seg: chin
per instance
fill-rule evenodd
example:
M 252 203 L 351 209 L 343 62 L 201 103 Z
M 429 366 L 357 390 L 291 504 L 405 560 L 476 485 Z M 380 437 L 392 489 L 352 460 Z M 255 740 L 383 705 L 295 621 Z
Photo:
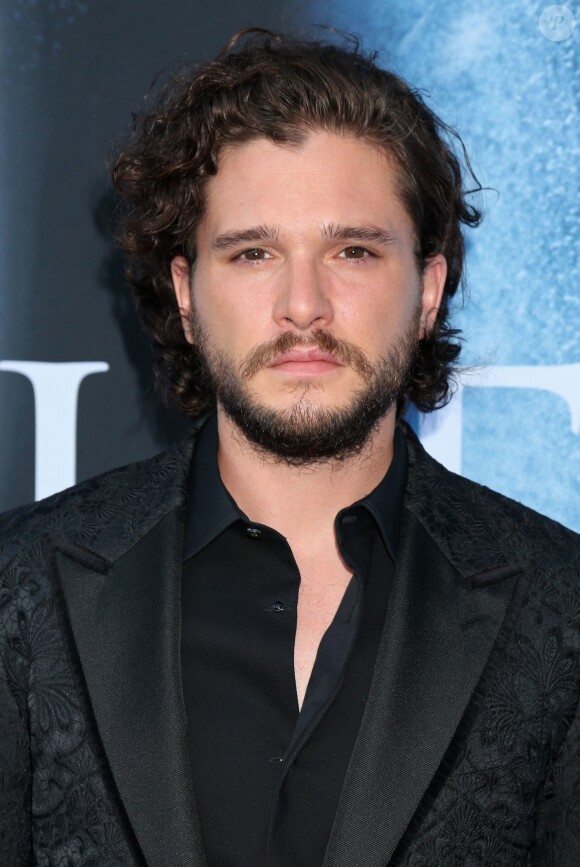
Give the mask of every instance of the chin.
M 305 393 L 298 395 L 293 394 L 269 398 L 261 398 L 257 395 L 252 395 L 252 402 L 254 406 L 262 408 L 268 411 L 278 412 L 282 414 L 304 411 L 310 413 L 316 413 L 341 412 L 349 409 L 352 404 L 352 397 L 348 401 L 343 394 L 342 399 L 328 395 Z

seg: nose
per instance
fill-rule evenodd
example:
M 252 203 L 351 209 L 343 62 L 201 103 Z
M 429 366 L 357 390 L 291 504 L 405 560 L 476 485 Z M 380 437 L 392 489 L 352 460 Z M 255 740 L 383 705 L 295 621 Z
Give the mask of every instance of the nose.
M 325 281 L 321 265 L 312 259 L 301 258 L 289 261 L 281 278 L 275 303 L 274 316 L 278 324 L 284 327 L 291 325 L 300 330 L 306 330 L 314 326 L 321 328 L 327 326 L 333 319 L 333 309 L 328 286 Z

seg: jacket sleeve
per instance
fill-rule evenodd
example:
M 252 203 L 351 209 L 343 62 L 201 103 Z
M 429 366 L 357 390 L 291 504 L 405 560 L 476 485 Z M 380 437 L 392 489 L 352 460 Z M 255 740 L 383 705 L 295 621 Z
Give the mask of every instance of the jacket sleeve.
M 6 576 L 0 573 L 0 864 L 21 867 L 31 864 L 31 776 L 28 725 L 25 707 L 26 703 L 26 693 L 23 687 L 24 660 L 18 652 L 18 639 L 10 627 L 17 618 L 16 606 L 6 599 L 10 594 L 6 584 Z
M 579 867 L 580 863 L 580 701 L 577 706 L 575 715 L 546 781 L 541 801 L 536 813 L 536 838 L 530 861 L 530 867 Z

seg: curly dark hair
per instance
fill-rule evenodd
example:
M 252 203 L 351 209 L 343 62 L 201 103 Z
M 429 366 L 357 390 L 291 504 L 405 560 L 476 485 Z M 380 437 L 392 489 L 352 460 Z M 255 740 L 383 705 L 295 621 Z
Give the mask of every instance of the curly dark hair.
M 465 248 L 461 225 L 478 226 L 482 213 L 466 201 L 467 194 L 481 190 L 460 136 L 427 107 L 419 91 L 411 88 L 402 78 L 376 65 L 377 52 L 365 56 L 356 37 L 347 35 L 344 44 L 298 38 L 254 28 L 237 34 L 214 60 L 176 73 L 161 90 L 152 109 L 133 116 L 133 136 L 112 167 L 113 184 L 124 204 L 117 239 L 128 255 L 127 273 L 142 320 L 153 341 L 157 385 L 164 398 L 193 418 L 216 401 L 198 354 L 185 337 L 172 284 L 170 262 L 177 255 L 185 256 L 191 268 L 195 260 L 195 230 L 204 212 L 204 186 L 217 171 L 220 151 L 225 145 L 263 138 L 282 144 L 300 143 L 314 129 L 354 135 L 379 145 L 397 161 L 399 197 L 415 228 L 414 252 L 420 273 L 431 255 L 444 254 L 448 267 L 443 299 L 431 333 L 419 342 L 411 370 L 398 403 L 399 412 L 409 401 L 425 413 L 448 403 L 461 345 L 459 331 L 449 325 L 449 301 L 465 283 L 463 271 Z M 464 192 L 461 163 L 452 147 L 453 138 L 461 144 L 465 164 L 476 186 Z

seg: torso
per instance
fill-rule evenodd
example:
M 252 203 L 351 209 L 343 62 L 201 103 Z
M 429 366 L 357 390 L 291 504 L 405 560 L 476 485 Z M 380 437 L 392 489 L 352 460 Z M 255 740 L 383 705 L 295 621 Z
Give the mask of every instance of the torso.
M 306 555 L 298 553 L 293 549 L 293 553 L 300 572 L 301 579 L 299 593 L 294 658 L 295 679 L 299 707 L 301 707 L 321 639 L 333 619 L 352 576 L 352 571 L 342 561 L 337 550 L 323 556 Z

